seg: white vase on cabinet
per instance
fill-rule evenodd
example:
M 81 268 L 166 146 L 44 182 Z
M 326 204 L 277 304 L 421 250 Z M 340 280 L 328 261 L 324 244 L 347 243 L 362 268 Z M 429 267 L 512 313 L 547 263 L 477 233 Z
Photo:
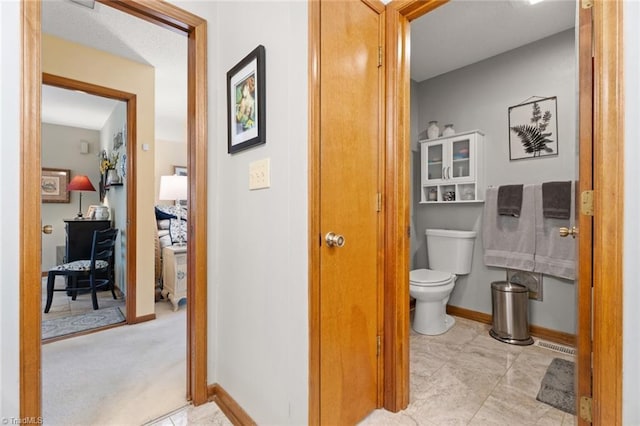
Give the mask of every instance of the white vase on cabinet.
M 437 121 L 430 121 L 428 126 L 427 129 L 427 135 L 428 139 L 435 139 L 439 137 L 439 128 L 437 124 Z

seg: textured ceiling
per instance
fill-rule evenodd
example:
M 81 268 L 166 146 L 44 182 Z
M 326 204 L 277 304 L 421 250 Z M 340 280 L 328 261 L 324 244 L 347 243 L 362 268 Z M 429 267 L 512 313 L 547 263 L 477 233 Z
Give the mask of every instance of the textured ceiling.
M 128 59 L 155 67 L 156 91 L 155 95 L 156 113 L 156 138 L 169 141 L 185 141 L 187 108 L 186 98 L 187 90 L 187 39 L 184 35 L 165 29 L 96 2 L 94 10 L 66 0 L 43 1 L 42 24 L 43 32 L 52 35 L 114 54 Z M 43 122 L 46 118 L 62 125 L 66 115 L 62 113 L 59 99 L 56 108 L 49 108 L 50 97 L 43 93 Z M 75 116 L 67 118 L 77 120 L 87 113 L 86 122 L 91 121 L 91 97 L 77 107 Z

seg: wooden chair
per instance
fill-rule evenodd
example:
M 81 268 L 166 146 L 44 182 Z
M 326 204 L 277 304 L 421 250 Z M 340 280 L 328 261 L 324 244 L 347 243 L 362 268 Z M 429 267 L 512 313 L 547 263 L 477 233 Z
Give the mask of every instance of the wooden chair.
M 47 288 L 47 299 L 44 313 L 49 313 L 55 291 L 64 291 L 72 296 L 72 300 L 76 300 L 78 290 L 90 290 L 94 310 L 99 309 L 97 299 L 96 289 L 109 286 L 114 299 L 117 299 L 114 289 L 112 269 L 115 241 L 118 234 L 118 229 L 94 230 L 91 253 L 91 258 L 86 260 L 78 260 L 53 267 L 48 271 Z M 62 289 L 54 289 L 56 276 L 67 276 L 67 286 Z

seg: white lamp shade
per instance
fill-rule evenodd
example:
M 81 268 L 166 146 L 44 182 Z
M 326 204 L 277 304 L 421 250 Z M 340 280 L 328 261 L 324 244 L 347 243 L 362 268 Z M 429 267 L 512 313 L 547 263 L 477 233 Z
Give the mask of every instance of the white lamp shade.
M 187 176 L 170 175 L 168 176 L 161 176 L 159 195 L 159 200 L 187 200 L 188 188 Z

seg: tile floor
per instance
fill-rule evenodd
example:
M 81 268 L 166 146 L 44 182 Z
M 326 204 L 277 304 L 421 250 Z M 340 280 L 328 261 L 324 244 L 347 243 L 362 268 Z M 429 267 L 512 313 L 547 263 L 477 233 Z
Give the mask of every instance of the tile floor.
M 548 366 L 555 357 L 573 360 L 572 356 L 536 346 L 518 346 L 502 343 L 488 336 L 490 326 L 456 317 L 456 323 L 452 329 L 440 336 L 424 336 L 412 331 L 410 338 L 410 366 L 411 370 L 410 401 L 408 408 L 397 414 L 378 409 L 359 424 L 364 425 L 527 425 L 574 425 L 576 421 L 574 416 L 537 401 L 536 396 L 542 379 Z
M 42 313 L 42 320 L 50 319 L 74 315 L 93 310 L 90 293 L 79 294 L 74 302 L 65 292 L 54 291 L 52 306 L 48 314 Z M 124 313 L 125 300 L 122 294 L 116 289 L 117 300 L 114 300 L 109 290 L 101 290 L 97 292 L 99 309 L 117 306 L 122 308 Z M 44 310 L 47 298 L 46 292 L 47 278 L 43 276 L 42 281 L 42 309 Z M 55 288 L 65 288 L 64 277 L 56 277 Z
M 360 426 L 415 425 L 433 426 L 446 425 L 550 425 L 563 426 L 576 424 L 576 417 L 539 402 L 535 399 L 547 367 L 555 357 L 573 360 L 572 356 L 536 346 L 515 346 L 499 342 L 487 335 L 490 326 L 456 317 L 456 323 L 452 329 L 440 336 L 426 336 L 411 332 L 411 399 L 408 408 L 396 414 L 378 409 L 361 422 Z M 186 406 L 148 424 L 153 426 L 206 425 L 227 425 L 231 424 L 214 402 L 198 407 Z
M 189 405 L 168 414 L 143 426 L 172 426 L 195 425 L 220 426 L 232 426 L 232 424 L 220 409 L 214 402 L 212 402 L 196 407 Z

